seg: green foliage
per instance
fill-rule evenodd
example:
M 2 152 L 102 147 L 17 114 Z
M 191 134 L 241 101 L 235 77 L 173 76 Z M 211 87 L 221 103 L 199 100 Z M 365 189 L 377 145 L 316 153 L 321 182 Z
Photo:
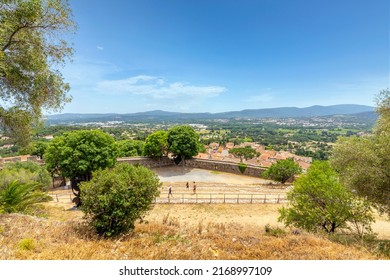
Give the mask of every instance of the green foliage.
M 243 163 L 239 163 L 238 166 L 239 169 L 242 174 L 244 173 L 247 167 L 247 165 Z
M 113 166 L 116 162 L 117 152 L 117 148 L 113 137 L 99 130 L 77 130 L 79 131 L 65 132 L 61 137 L 56 137 L 52 140 L 47 148 L 44 158 L 48 169 L 52 174 L 57 172 L 66 177 L 71 178 L 79 176 L 82 177 L 90 177 L 93 171 Z
M 32 155 L 36 155 L 38 158 L 43 159 L 43 156 L 48 146 L 48 144 L 49 143 L 40 141 L 38 142 L 34 142 L 32 146 L 31 156 Z
M 145 141 L 144 151 L 144 155 L 151 157 L 160 157 L 166 154 L 168 147 L 168 135 L 166 131 L 156 131 L 148 136 Z
M 20 212 L 25 213 L 29 211 L 35 204 L 43 202 L 50 201 L 52 198 L 45 193 L 41 191 L 41 186 L 36 183 L 21 183 L 15 180 L 0 189 L 0 213 L 3 212 L 7 213 Z
M 190 158 L 198 154 L 199 150 L 198 144 L 199 142 L 199 136 L 191 126 L 183 125 L 185 126 L 175 126 L 168 130 L 168 136 L 167 140 L 168 144 L 168 150 L 172 152 L 175 156 L 179 156 L 183 159 Z
M 264 228 L 265 230 L 266 235 L 268 235 L 278 237 L 285 236 L 286 234 L 286 232 L 282 229 L 278 227 L 275 228 L 275 227 L 270 226 L 270 224 L 266 224 Z
M 81 209 L 83 211 L 88 222 L 94 228 L 98 234 L 106 237 L 115 236 L 129 231 L 133 229 L 136 220 L 142 218 L 147 211 L 151 209 L 155 199 L 159 194 L 159 189 L 161 185 L 158 177 L 155 173 L 144 167 L 131 165 L 123 163 L 117 165 L 112 169 L 99 170 L 93 173 L 92 180 L 81 184 L 81 198 L 83 202 Z
M 0 172 L 0 189 L 5 188 L 10 183 L 15 180 L 17 180 L 21 183 L 35 183 L 39 185 L 42 190 L 46 190 L 50 186 L 51 180 L 50 174 L 48 172 L 44 167 L 36 163 L 31 161 L 25 162 L 19 162 L 7 163 Z
M 293 159 L 289 158 L 284 160 L 279 160 L 275 163 L 271 165 L 271 167 L 266 170 L 266 171 L 262 173 L 263 178 L 268 178 L 282 183 L 283 184 L 290 178 L 295 175 L 300 173 L 301 169 L 297 163 L 295 163 Z
M 116 142 L 116 143 L 118 147 L 118 157 L 125 157 L 142 156 L 144 148 L 145 142 L 138 140 L 121 140 Z
M 20 240 L 18 243 L 18 247 L 22 250 L 26 250 L 30 251 L 35 249 L 36 247 L 34 239 L 28 238 L 27 238 Z
M 390 121 L 390 89 L 381 91 L 378 97 L 378 108 L 379 118 L 372 136 L 368 137 L 358 137 L 340 138 L 335 146 L 331 160 L 332 165 L 340 174 L 340 179 L 342 183 L 350 189 L 356 191 L 359 196 L 366 197 L 382 212 L 386 212 L 390 217 Z
M 42 110 L 60 109 L 63 103 L 70 100 L 66 95 L 69 90 L 69 86 L 64 80 L 57 67 L 64 63 L 72 54 L 73 50 L 62 37 L 66 33 L 75 31 L 75 25 L 71 18 L 72 14 L 68 2 L 64 0 L 9 0 L 0 2 L 0 97 L 1 101 L 0 114 L 1 123 L 13 137 L 23 144 L 27 144 L 31 126 L 41 115 Z
M 242 162 L 244 158 L 245 160 L 254 158 L 255 157 L 260 155 L 260 153 L 257 153 L 256 150 L 249 146 L 245 146 L 247 147 L 243 147 L 233 148 L 229 150 L 229 153 L 235 155 L 233 156 L 239 157 L 241 162 Z
M 288 208 L 284 207 L 280 209 L 280 214 L 279 221 L 283 222 L 288 226 L 295 226 L 313 232 L 322 230 L 328 233 L 334 233 L 337 228 L 349 229 L 357 234 L 362 235 L 371 232 L 370 223 L 374 221 L 373 215 L 369 204 L 365 201 L 358 199 L 348 190 L 339 183 L 338 175 L 331 167 L 328 162 L 318 162 L 313 163 L 306 173 L 294 182 L 294 188 L 288 192 L 287 197 L 290 204 Z

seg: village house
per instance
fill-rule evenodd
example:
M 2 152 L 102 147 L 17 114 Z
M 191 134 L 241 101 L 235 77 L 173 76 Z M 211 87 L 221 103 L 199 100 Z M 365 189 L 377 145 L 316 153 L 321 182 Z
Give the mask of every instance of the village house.
M 304 172 L 308 169 L 312 161 L 311 157 L 298 156 L 289 152 L 285 151 L 266 150 L 265 147 L 259 144 L 251 142 L 245 142 L 235 147 L 243 147 L 249 146 L 256 150 L 256 152 L 259 152 L 261 156 L 243 161 L 249 164 L 258 165 L 262 167 L 267 168 L 278 161 L 286 159 L 291 158 L 301 167 Z M 239 158 L 235 157 L 229 153 L 229 150 L 235 146 L 234 143 L 229 142 L 224 146 L 220 145 L 217 143 L 212 143 L 208 146 L 206 146 L 206 153 L 200 153 L 194 158 L 213 160 L 219 161 L 240 162 Z

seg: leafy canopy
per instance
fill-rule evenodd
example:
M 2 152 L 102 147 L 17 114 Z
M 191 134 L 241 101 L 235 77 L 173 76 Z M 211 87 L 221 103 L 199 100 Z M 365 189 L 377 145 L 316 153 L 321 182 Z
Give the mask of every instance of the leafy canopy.
M 46 150 L 44 157 L 47 167 L 52 173 L 58 172 L 63 176 L 68 178 L 81 177 L 90 177 L 93 171 L 113 166 L 116 162 L 117 150 L 114 139 L 112 136 L 99 130 L 78 130 L 80 131 L 67 132 L 59 137 L 55 137 L 50 143 Z
M 181 126 L 175 126 L 168 130 L 168 135 L 167 139 L 168 145 L 168 150 L 176 156 L 180 156 L 182 160 L 183 159 L 190 158 L 198 154 L 199 148 L 198 141 L 199 143 L 199 136 L 192 127 L 187 125 Z
M 245 160 L 254 158 L 255 157 L 260 155 L 260 153 L 257 153 L 256 150 L 249 146 L 245 146 L 247 147 L 239 147 L 230 149 L 229 152 L 230 153 L 237 157 L 239 157 L 241 162 L 242 162 L 244 158 Z
M 92 180 L 81 184 L 81 198 L 83 202 L 82 209 L 88 222 L 95 229 L 98 234 L 106 237 L 115 236 L 133 230 L 135 221 L 142 218 L 146 212 L 152 208 L 154 200 L 159 194 L 159 188 L 161 184 L 157 175 L 148 169 L 142 166 L 134 166 L 126 163 L 116 165 L 112 170 L 107 169 L 94 172 Z
M 381 91 L 377 98 L 377 110 L 379 117 L 372 136 L 368 137 L 344 137 L 339 139 L 334 148 L 331 163 L 340 174 L 340 181 L 351 190 L 356 191 L 358 195 L 365 197 L 374 203 L 374 205 L 382 212 L 386 212 L 390 217 L 390 121 L 390 90 L 386 89 Z
M 372 211 L 369 204 L 365 201 L 357 198 L 348 190 L 339 183 L 338 175 L 331 167 L 328 162 L 322 162 L 316 161 L 311 165 L 306 174 L 294 181 L 294 188 L 286 194 L 289 201 L 289 206 L 280 209 L 280 214 L 279 221 L 283 222 L 288 226 L 295 226 L 313 232 L 322 230 L 328 233 L 334 233 L 337 228 L 345 228 L 353 230 L 362 235 L 366 232 L 371 232 L 370 223 L 374 221 Z
M 295 175 L 300 173 L 301 172 L 301 168 L 300 167 L 293 159 L 289 158 L 290 159 L 280 160 L 270 166 L 266 171 L 262 173 L 263 178 L 268 178 L 282 183 L 283 184 L 290 178 Z
M 142 156 L 143 154 L 144 147 L 145 143 L 143 141 L 137 140 L 120 140 L 116 142 L 116 144 L 118 148 L 118 157 L 125 157 Z
M 168 147 L 168 133 L 165 131 L 156 131 L 148 136 L 145 141 L 144 151 L 144 155 L 151 157 L 161 157 L 166 154 Z
M 72 19 L 72 14 L 67 0 L 1 0 L 0 5 L 0 118 L 2 126 L 8 130 L 21 144 L 27 144 L 31 126 L 41 115 L 42 110 L 55 110 L 60 109 L 63 103 L 70 101 L 66 94 L 69 90 L 69 85 L 63 81 L 63 77 L 59 71 L 59 66 L 63 65 L 67 59 L 72 56 L 73 50 L 63 38 L 76 29 L 75 24 Z

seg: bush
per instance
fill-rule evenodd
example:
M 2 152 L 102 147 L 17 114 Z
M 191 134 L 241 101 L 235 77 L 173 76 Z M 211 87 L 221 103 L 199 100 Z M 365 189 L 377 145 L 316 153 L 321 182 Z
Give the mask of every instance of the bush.
M 33 239 L 29 238 L 25 238 L 25 239 L 20 240 L 18 244 L 18 247 L 22 250 L 26 250 L 30 251 L 35 249 L 35 243 Z
M 106 237 L 115 236 L 133 230 L 136 219 L 142 219 L 146 212 L 151 209 L 155 199 L 159 194 L 159 188 L 161 184 L 157 175 L 148 169 L 142 166 L 135 166 L 124 163 L 116 165 L 113 169 L 100 170 L 93 173 L 92 180 L 81 184 L 81 198 L 83 202 L 81 209 L 84 213 L 87 221 L 96 231 L 100 235 Z
M 25 183 L 29 184 L 32 183 L 39 184 L 42 190 L 45 191 L 49 187 L 51 182 L 51 178 L 49 172 L 42 166 L 36 163 L 31 161 L 25 162 L 19 162 L 7 163 L 4 167 L 0 172 L 0 189 L 5 189 L 12 181 L 17 180 L 21 183 Z
M 247 165 L 243 163 L 239 163 L 238 165 L 239 171 L 243 174 L 245 171 L 247 167 Z

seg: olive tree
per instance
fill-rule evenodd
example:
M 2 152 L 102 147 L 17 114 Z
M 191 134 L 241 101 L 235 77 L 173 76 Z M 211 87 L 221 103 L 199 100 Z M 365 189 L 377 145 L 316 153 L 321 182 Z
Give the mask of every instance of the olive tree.
M 293 226 L 301 228 L 311 232 L 322 231 L 329 233 L 333 233 L 339 228 L 349 229 L 362 235 L 371 231 L 370 223 L 374 221 L 373 213 L 368 202 L 358 198 L 349 190 L 339 183 L 338 175 L 327 162 L 316 161 L 311 165 L 306 174 L 300 176 L 294 183 L 294 188 L 287 193 L 289 205 L 280 209 L 280 214 L 279 221 L 283 222 L 288 226 Z
M 61 109 L 62 105 L 71 99 L 66 95 L 69 90 L 69 85 L 65 83 L 59 69 L 73 54 L 73 50 L 64 38 L 69 39 L 69 35 L 75 31 L 76 27 L 72 19 L 72 13 L 67 0 L 9 0 L 0 2 L 0 123 L 10 134 L 22 144 L 28 143 L 32 125 L 37 122 L 41 115 L 42 110 L 56 110 Z
M 368 137 L 343 137 L 338 140 L 333 150 L 331 161 L 332 166 L 340 173 L 340 181 L 351 190 L 355 191 L 359 195 L 368 199 L 382 212 L 387 213 L 390 217 L 390 121 L 390 90 L 387 89 L 380 92 L 377 98 L 377 111 L 379 117 L 372 135 Z

